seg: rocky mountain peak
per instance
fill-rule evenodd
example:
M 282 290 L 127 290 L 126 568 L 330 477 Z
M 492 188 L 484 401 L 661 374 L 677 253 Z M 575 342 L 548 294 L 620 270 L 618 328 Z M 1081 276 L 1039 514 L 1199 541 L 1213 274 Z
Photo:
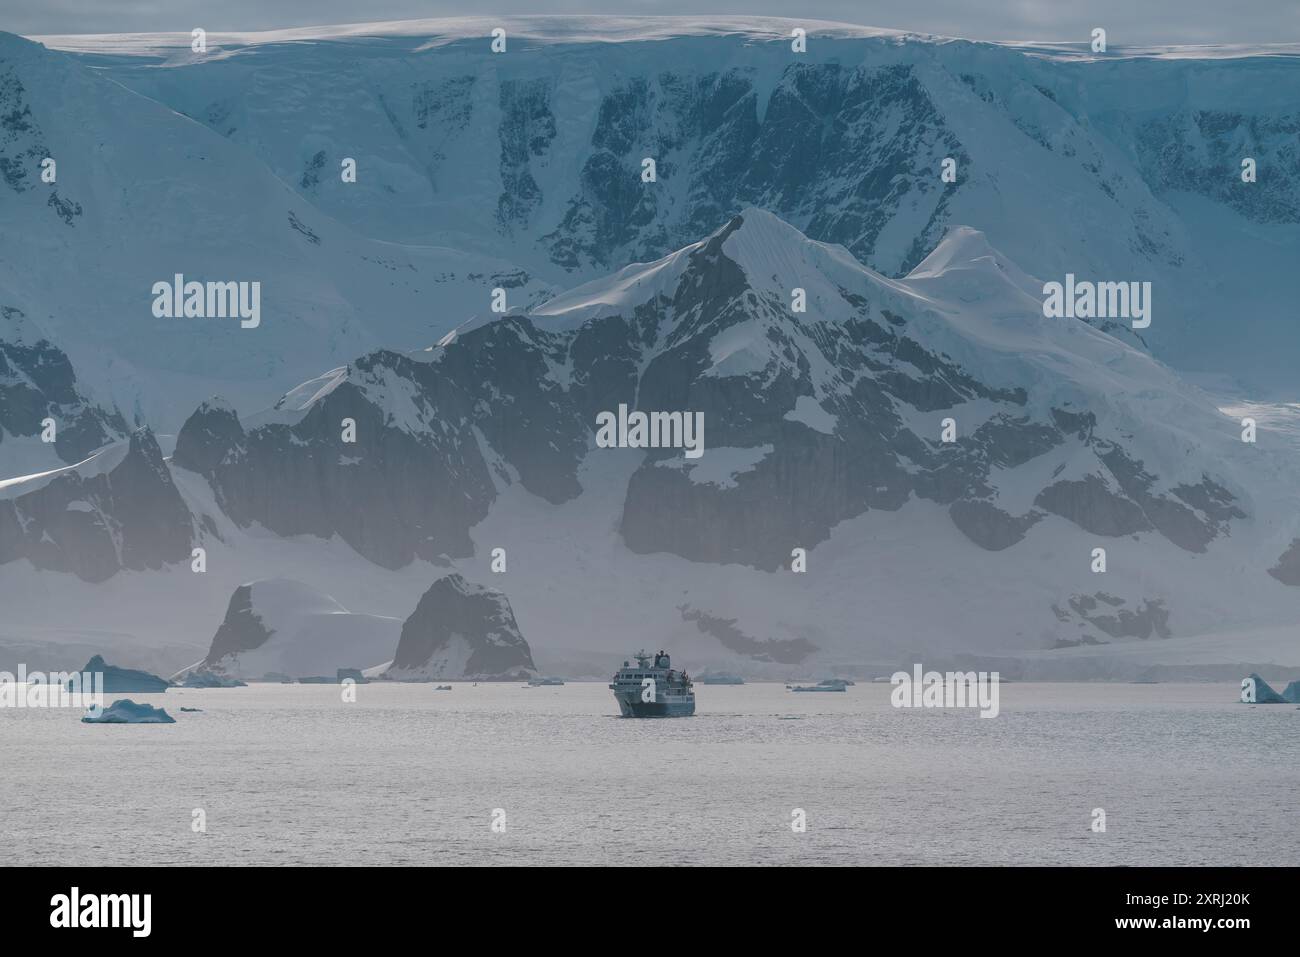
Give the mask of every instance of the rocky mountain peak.
M 404 622 L 393 662 L 386 675 L 396 679 L 431 678 L 490 678 L 523 677 L 536 672 L 531 650 L 520 632 L 509 602 L 503 594 L 470 582 L 454 572 L 435 581 L 421 598 L 414 612 Z

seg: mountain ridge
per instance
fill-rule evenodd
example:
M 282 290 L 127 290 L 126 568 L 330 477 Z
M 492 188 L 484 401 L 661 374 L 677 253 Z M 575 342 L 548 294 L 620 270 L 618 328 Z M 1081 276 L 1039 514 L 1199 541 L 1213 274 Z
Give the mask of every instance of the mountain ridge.
M 901 279 L 937 245 L 948 226 L 973 223 L 1027 273 L 1046 279 L 1151 280 L 1159 305 L 1141 343 L 1165 362 L 1256 398 L 1290 394 L 1300 344 L 1283 318 L 1299 293 L 1287 264 L 1300 250 L 1300 170 L 1289 140 L 1298 114 L 1283 92 L 1294 85 L 1300 60 L 1286 55 L 1197 60 L 1102 55 L 1059 59 L 1016 46 L 889 36 L 818 35 L 802 55 L 777 35 L 762 43 L 737 33 L 645 40 L 657 20 L 630 20 L 620 43 L 515 44 L 504 55 L 491 54 L 481 19 L 455 42 L 431 47 L 421 41 L 268 42 L 253 55 L 186 55 L 165 68 L 138 57 L 45 51 L 68 68 L 81 67 L 193 122 L 191 152 L 216 154 L 247 184 L 270 174 L 295 195 L 250 240 L 280 277 L 267 293 L 276 326 L 304 322 L 306 309 L 320 314 L 315 333 L 297 337 L 330 357 L 297 355 L 263 327 L 279 365 L 249 402 L 227 383 L 194 384 L 184 404 L 224 390 L 245 414 L 316 370 L 339 365 L 368 345 L 413 349 L 412 330 L 427 330 L 433 341 L 485 307 L 492 288 L 507 288 L 512 306 L 524 306 L 634 261 L 652 261 L 694 241 L 746 206 L 766 207 L 817 240 L 841 243 L 878 272 Z M 139 368 L 184 367 L 175 356 L 156 354 L 169 338 L 192 338 L 193 329 L 159 325 L 152 343 L 114 336 L 112 348 Z M 67 216 L 81 229 L 102 203 L 77 178 L 57 188 Z M 303 292 L 298 276 L 311 260 L 318 274 L 356 278 L 324 296 Z M 230 360 L 224 334 L 208 342 L 206 368 L 222 373 Z M 1219 317 L 1245 309 L 1262 353 Z M 278 254 L 280 230 L 304 248 L 304 262 Z M 101 280 L 125 317 L 127 296 L 111 273 Z M 131 411 L 137 401 L 119 377 L 109 398 Z M 156 399 L 145 407 L 155 428 L 175 429 Z M 346 156 L 360 162 L 356 182 L 341 182 L 337 165 Z M 151 179 L 167 183 L 179 173 L 143 158 Z M 1243 156 L 1258 162 L 1258 181 L 1241 182 Z M 657 160 L 656 182 L 639 181 L 646 157 Z M 54 129 L 57 121 L 33 101 L 32 119 Z M 46 208 L 52 238 L 71 229 Z M 235 278 L 256 278 L 243 260 L 230 263 Z M 238 149 L 217 153 L 202 128 Z M 78 357 L 88 379 L 99 378 L 87 351 Z M 122 111 L 116 99 L 97 106 L 109 116 Z M 165 387 L 175 391 L 190 384 L 174 373 Z M 362 292 L 373 309 L 357 315 Z

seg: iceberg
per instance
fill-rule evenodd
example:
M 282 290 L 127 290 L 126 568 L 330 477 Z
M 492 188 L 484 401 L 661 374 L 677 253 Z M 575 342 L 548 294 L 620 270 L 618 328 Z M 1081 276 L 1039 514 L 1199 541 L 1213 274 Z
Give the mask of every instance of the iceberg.
M 146 703 L 137 703 L 129 699 L 119 699 L 107 707 L 96 717 L 89 713 L 81 719 L 83 723 L 101 724 L 134 723 L 176 723 L 174 719 L 164 709 L 155 707 Z
M 1256 673 L 1252 673 L 1247 677 L 1242 679 L 1240 699 L 1243 703 L 1261 704 L 1282 703 L 1287 703 L 1287 699 L 1280 695 Z M 1298 683 L 1294 682 L 1286 690 L 1291 693 Z
M 157 693 L 164 692 L 172 685 L 167 680 L 144 671 L 128 669 L 108 664 L 101 655 L 94 655 L 81 670 L 84 673 L 103 673 L 103 691 L 117 693 L 125 692 L 148 693 Z
M 220 675 L 207 671 L 199 671 L 188 674 L 181 686 L 187 688 L 222 688 L 245 687 L 246 683 L 239 679 Z
M 1300 680 L 1295 680 L 1288 684 L 1281 694 L 1282 699 L 1287 702 L 1296 704 L 1300 704 Z

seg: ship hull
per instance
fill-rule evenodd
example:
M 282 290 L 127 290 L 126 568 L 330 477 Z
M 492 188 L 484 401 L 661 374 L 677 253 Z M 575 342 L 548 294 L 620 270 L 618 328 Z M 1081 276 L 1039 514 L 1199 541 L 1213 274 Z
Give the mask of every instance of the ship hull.
M 646 718 L 679 717 L 693 716 L 695 712 L 695 703 L 693 698 L 684 700 L 645 702 L 641 701 L 639 694 L 635 696 L 626 696 L 620 694 L 616 696 L 623 717 Z

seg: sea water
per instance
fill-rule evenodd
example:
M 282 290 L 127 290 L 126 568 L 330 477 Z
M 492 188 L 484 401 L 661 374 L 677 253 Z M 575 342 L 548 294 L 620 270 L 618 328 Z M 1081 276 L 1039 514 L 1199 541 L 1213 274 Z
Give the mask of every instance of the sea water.
M 557 687 L 455 683 L 449 693 L 427 684 L 363 684 L 348 703 L 340 686 L 259 684 L 237 689 L 172 689 L 162 695 L 121 695 L 165 707 L 178 721 L 172 725 L 85 725 L 72 709 L 0 709 L 0 835 L 10 864 L 668 864 L 1085 864 L 1300 864 L 1300 708 L 1242 704 L 1235 684 L 1004 684 L 998 717 L 982 721 L 975 709 L 895 709 L 888 684 L 859 683 L 843 693 L 793 694 L 777 683 L 697 687 L 698 713 L 690 719 L 624 720 L 605 683 L 571 683 Z M 1098 807 L 1105 813 L 1106 830 L 1093 830 Z

